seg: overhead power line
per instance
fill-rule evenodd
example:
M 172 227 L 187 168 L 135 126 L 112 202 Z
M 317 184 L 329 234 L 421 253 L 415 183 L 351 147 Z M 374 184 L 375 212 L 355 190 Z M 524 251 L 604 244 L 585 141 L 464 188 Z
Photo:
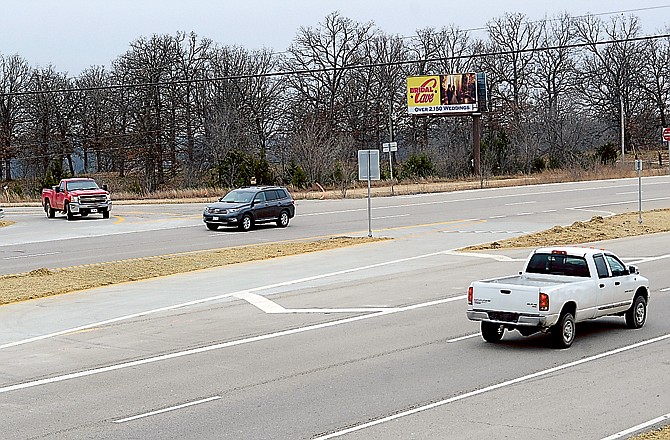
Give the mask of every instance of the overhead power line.
M 265 78 L 330 72 L 340 70 L 349 70 L 382 67 L 410 65 L 417 63 L 430 63 L 483 57 L 487 57 L 565 49 L 573 49 L 614 44 L 640 42 L 662 39 L 670 39 L 670 33 L 620 39 L 615 39 L 592 42 L 583 42 L 563 45 L 536 47 L 518 50 L 476 53 L 455 56 L 428 58 L 378 63 L 346 65 L 339 67 L 328 67 L 313 69 L 304 69 L 252 74 L 233 75 L 205 78 L 183 79 L 143 83 L 120 84 L 88 87 L 42 90 L 4 93 L 5 96 L 20 96 L 108 90 L 113 90 L 193 84 L 261 78 Z

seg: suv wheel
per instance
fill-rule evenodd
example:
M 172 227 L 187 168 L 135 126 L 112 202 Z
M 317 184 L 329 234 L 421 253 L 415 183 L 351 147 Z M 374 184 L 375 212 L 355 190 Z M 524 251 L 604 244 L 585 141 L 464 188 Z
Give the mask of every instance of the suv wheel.
M 239 225 L 239 229 L 243 231 L 248 231 L 252 228 L 253 224 L 253 220 L 249 214 L 245 214 L 242 218 L 240 223 Z
M 289 222 L 289 215 L 287 211 L 286 210 L 282 210 L 277 221 L 277 226 L 283 228 L 288 226 Z

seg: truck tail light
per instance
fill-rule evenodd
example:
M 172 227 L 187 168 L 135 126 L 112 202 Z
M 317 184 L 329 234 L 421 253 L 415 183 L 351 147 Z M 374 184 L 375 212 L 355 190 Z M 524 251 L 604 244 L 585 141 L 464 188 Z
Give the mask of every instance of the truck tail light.
M 549 295 L 545 293 L 541 292 L 539 294 L 539 310 L 542 311 L 548 311 L 549 309 Z
M 468 293 L 467 300 L 469 305 L 472 305 L 473 303 L 473 288 L 471 285 L 468 289 Z

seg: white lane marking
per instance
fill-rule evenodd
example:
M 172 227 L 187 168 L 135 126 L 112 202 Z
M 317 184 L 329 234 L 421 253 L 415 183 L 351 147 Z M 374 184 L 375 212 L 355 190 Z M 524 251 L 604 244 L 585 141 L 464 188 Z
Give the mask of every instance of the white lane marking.
M 625 430 L 619 432 L 604 438 L 601 440 L 613 440 L 624 437 L 628 435 L 649 427 L 664 421 L 670 419 L 670 413 L 669 413 L 656 418 L 640 424 Z
M 248 302 L 261 310 L 267 314 L 286 314 L 309 313 L 362 313 L 388 311 L 394 311 L 398 309 L 394 307 L 377 307 L 373 308 L 369 307 L 361 308 L 346 308 L 330 309 L 320 308 L 298 309 L 287 309 L 264 296 L 248 292 L 235 293 L 233 296 Z
M 636 191 L 630 191 L 628 192 L 623 192 L 615 193 L 615 195 L 629 195 L 633 194 L 637 195 L 639 193 Z
M 509 203 L 505 204 L 505 206 L 513 206 L 520 205 L 531 204 L 538 203 L 535 201 L 527 201 L 523 202 Z
M 488 218 L 490 219 L 495 219 L 504 218 L 507 216 L 505 215 L 495 215 L 497 216 L 492 216 Z
M 553 213 L 558 211 L 554 209 L 550 209 L 552 210 L 548 210 L 540 211 L 543 213 Z
M 123 423 L 147 417 L 151 416 L 192 406 L 205 403 L 212 401 L 221 399 L 221 396 L 215 396 L 208 398 L 183 404 L 146 413 L 137 415 L 130 417 L 122 419 L 117 420 L 113 420 L 113 423 Z
M 630 264 L 638 264 L 643 263 L 660 260 L 670 258 L 670 254 L 666 254 L 659 256 L 655 257 L 651 257 L 639 258 L 638 260 L 632 261 L 631 260 Z
M 104 367 L 85 370 L 53 377 L 0 387 L 0 394 L 23 389 L 31 388 L 94 375 L 174 359 L 242 345 L 291 335 L 298 334 L 378 317 L 400 312 L 404 312 L 446 303 L 465 300 L 466 295 L 456 296 L 383 311 L 322 323 L 275 332 L 202 347 L 155 356 L 124 363 L 114 364 Z
M 479 333 L 475 333 L 477 334 L 473 334 L 464 336 L 457 338 L 447 340 L 448 343 L 453 343 L 468 339 L 476 337 L 480 335 Z
M 526 258 L 516 259 L 503 255 L 491 254 L 477 253 L 463 252 L 452 250 L 442 252 L 446 255 L 462 256 L 478 258 L 491 259 L 501 262 L 513 262 L 526 261 Z
M 670 334 L 666 334 L 661 336 L 612 350 L 592 356 L 533 373 L 476 390 L 426 405 L 401 412 L 386 417 L 350 427 L 349 428 L 326 435 L 314 438 L 313 440 L 325 440 L 341 436 L 395 420 L 404 417 L 412 415 L 482 394 L 530 380 L 540 377 L 549 375 L 559 371 L 597 360 L 665 340 L 670 338 Z
M 441 255 L 447 255 L 452 250 L 446 250 L 425 254 L 363 266 L 307 277 L 277 283 L 244 290 L 200 299 L 155 309 L 140 312 L 84 325 L 47 334 L 33 337 L 0 345 L 0 350 L 7 348 L 38 341 L 109 324 L 157 313 L 164 312 L 232 297 L 239 293 L 252 292 L 259 292 L 272 289 L 290 286 L 303 283 L 335 276 L 362 271 L 395 264 Z
M 663 288 L 665 289 L 661 289 L 660 292 L 665 292 L 670 291 L 670 288 Z
M 609 189 L 632 186 L 630 184 L 622 184 L 618 185 L 609 185 L 557 190 L 552 190 L 512 194 L 508 194 L 479 197 L 466 197 L 458 199 L 454 199 L 391 205 L 385 206 L 378 206 L 370 208 L 374 210 L 404 208 L 418 206 L 448 204 L 462 202 L 490 200 L 515 198 L 529 196 L 529 197 L 548 194 L 555 194 L 586 191 L 596 191 L 602 189 Z M 367 211 L 367 208 L 354 208 L 352 209 L 320 212 L 300 214 L 300 216 L 314 216 Z M 631 201 L 610 203 L 601 205 L 592 205 L 595 206 L 601 206 L 637 203 L 636 199 Z M 474 189 L 463 191 L 464 194 L 475 193 L 489 190 Z M 565 183 L 538 185 L 536 187 L 555 185 L 568 185 L 575 182 L 569 182 Z M 665 198 L 645 199 L 645 201 L 653 201 L 670 199 L 670 197 L 663 197 Z M 651 182 L 646 185 L 656 185 L 665 184 L 664 182 Z M 515 188 L 513 187 L 496 188 L 500 190 L 507 190 Z M 600 183 L 608 181 L 590 181 L 589 183 Z M 588 208 L 589 206 L 568 209 L 577 209 Z M 417 194 L 411 198 L 419 198 Z M 446 193 L 437 193 L 438 196 Z
M 533 215 L 533 213 L 531 212 L 524 212 L 515 214 L 517 216 L 524 216 Z
M 9 260 L 26 258 L 30 258 L 39 256 L 43 256 L 60 254 L 61 252 L 59 251 L 57 252 L 49 252 L 34 254 L 30 254 L 17 256 L 3 257 L 2 260 Z
M 374 217 L 371 219 L 376 220 L 393 218 L 406 217 L 410 215 L 411 214 L 401 214 L 399 215 L 391 215 L 378 217 Z

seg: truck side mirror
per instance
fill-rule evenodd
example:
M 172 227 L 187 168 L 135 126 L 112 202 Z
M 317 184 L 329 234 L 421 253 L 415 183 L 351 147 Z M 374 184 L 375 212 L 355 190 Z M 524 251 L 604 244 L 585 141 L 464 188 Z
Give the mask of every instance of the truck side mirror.
M 639 274 L 639 270 L 636 266 L 632 265 L 630 265 L 628 269 L 629 270 L 629 274 L 636 275 L 634 274 Z
M 104 191 L 108 191 L 108 185 L 106 184 L 104 184 L 103 183 L 102 188 Z
M 54 186 L 53 189 L 56 193 L 60 192 L 60 187 L 58 186 Z

